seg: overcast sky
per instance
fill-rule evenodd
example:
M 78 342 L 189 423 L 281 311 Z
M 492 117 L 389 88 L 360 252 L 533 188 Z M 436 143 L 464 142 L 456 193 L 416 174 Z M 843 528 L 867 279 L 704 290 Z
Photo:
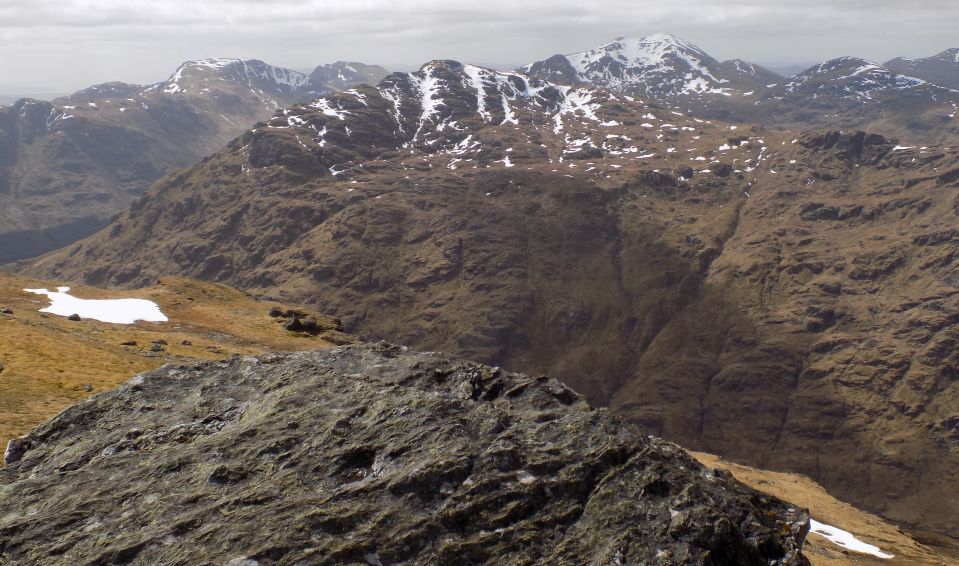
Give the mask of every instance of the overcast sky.
M 303 70 L 334 60 L 358 60 L 402 70 L 439 57 L 509 68 L 560 52 L 569 53 L 595 47 L 621 35 L 635 37 L 668 31 L 696 44 L 718 59 L 740 58 L 766 64 L 807 63 L 844 55 L 854 55 L 881 62 L 896 56 L 927 56 L 959 45 L 959 0 L 479 0 L 475 1 L 427 0 L 0 0 L 0 95 L 62 94 L 111 80 L 145 84 L 162 80 L 184 60 L 212 57 L 255 57 L 277 65 Z

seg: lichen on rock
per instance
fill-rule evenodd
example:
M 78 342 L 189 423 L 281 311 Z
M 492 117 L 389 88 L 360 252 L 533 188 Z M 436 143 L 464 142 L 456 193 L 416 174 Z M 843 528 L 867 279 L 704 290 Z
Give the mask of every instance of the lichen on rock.
M 0 561 L 4 564 L 447 564 L 808 564 L 799 551 L 808 529 L 808 513 L 741 485 L 725 473 L 702 467 L 677 446 L 642 434 L 606 410 L 590 408 L 580 396 L 555 380 L 512 373 L 434 353 L 420 353 L 381 343 L 312 352 L 239 358 L 190 366 L 165 366 L 71 408 L 12 444 L 7 466 L 0 470 Z

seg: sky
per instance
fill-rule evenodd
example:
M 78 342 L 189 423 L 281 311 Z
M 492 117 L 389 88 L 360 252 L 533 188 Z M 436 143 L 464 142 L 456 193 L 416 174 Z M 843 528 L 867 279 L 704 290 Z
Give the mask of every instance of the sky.
M 674 33 L 721 60 L 739 58 L 767 65 L 808 64 L 848 54 L 880 62 L 897 56 L 924 57 L 958 45 L 959 0 L 551 0 L 401 0 L 0 0 L 0 95 L 48 98 L 111 80 L 147 85 L 165 79 L 182 61 L 212 57 L 258 58 L 275 65 L 308 71 L 319 64 L 342 60 L 381 64 L 392 70 L 410 70 L 429 60 L 443 58 L 508 69 L 559 53 L 571 53 L 599 46 L 619 36 L 638 37 L 659 32 Z

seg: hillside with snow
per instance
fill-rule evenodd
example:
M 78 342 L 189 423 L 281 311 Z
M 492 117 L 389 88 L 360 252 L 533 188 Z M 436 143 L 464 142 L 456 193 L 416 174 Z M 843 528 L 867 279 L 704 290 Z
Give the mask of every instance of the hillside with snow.
M 637 39 L 620 38 L 596 48 L 568 55 L 556 55 L 520 68 L 519 72 L 565 84 L 588 84 L 646 99 L 701 118 L 760 124 L 786 128 L 831 127 L 878 129 L 917 143 L 934 143 L 959 139 L 959 123 L 953 121 L 959 101 L 959 93 L 929 80 L 903 73 L 902 68 L 919 69 L 915 66 L 895 65 L 897 70 L 853 57 L 840 57 L 812 67 L 786 80 L 761 66 L 737 59 L 720 62 L 695 45 L 673 35 L 660 33 Z M 925 64 L 959 68 L 952 51 L 946 51 Z M 951 76 L 937 68 L 929 72 L 946 80 Z
M 951 48 L 932 56 L 923 58 L 908 58 L 902 57 L 893 59 L 885 63 L 885 67 L 899 73 L 910 75 L 947 88 L 959 89 L 959 48 Z
M 677 101 L 700 95 L 716 95 L 727 96 L 755 90 L 779 78 L 775 74 L 757 65 L 738 60 L 721 63 L 693 44 L 670 34 L 661 33 L 639 38 L 621 37 L 594 49 L 568 55 L 557 55 L 521 68 L 520 72 L 567 82 L 583 82 L 641 97 L 664 101 Z

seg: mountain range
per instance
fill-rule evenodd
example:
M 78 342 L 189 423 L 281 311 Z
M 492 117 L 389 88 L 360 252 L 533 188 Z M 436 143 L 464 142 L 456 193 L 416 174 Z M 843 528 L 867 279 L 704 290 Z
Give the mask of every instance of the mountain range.
M 683 496 L 712 495 L 707 472 L 693 466 L 641 432 L 752 466 L 802 474 L 820 482 L 831 494 L 910 529 L 922 540 L 950 541 L 959 532 L 959 93 L 950 81 L 959 64 L 954 49 L 926 59 L 895 59 L 882 65 L 854 57 L 837 57 L 786 78 L 744 60 L 719 61 L 688 41 L 663 33 L 498 71 L 445 59 L 388 75 L 381 68 L 346 62 L 317 68 L 310 76 L 256 61 L 219 59 L 186 62 L 167 80 L 148 86 L 104 83 L 50 103 L 24 99 L 0 110 L 0 259 L 20 259 L 67 243 L 66 248 L 8 267 L 23 275 L 113 288 L 145 288 L 171 274 L 233 285 L 263 299 L 326 313 L 337 340 L 341 330 L 369 341 L 390 341 L 308 354 L 164 368 L 148 376 L 145 397 L 176 398 L 160 427 L 126 401 L 155 407 L 143 398 L 142 382 L 93 399 L 13 443 L 13 468 L 0 476 L 0 495 L 38 477 L 43 487 L 14 502 L 0 519 L 0 533 L 17 533 L 13 544 L 0 541 L 0 558 L 57 551 L 46 542 L 100 521 L 104 544 L 70 538 L 77 557 L 114 561 L 196 560 L 163 549 L 165 529 L 133 531 L 135 521 L 177 525 L 174 535 L 199 548 L 213 531 L 238 539 L 258 529 L 249 500 L 268 515 L 303 527 L 235 556 L 242 560 L 308 559 L 310 541 L 348 561 L 389 563 L 403 558 L 437 561 L 458 551 L 491 561 L 489 532 L 502 527 L 498 557 L 521 551 L 508 542 L 527 534 L 538 548 L 563 548 L 528 556 L 581 559 L 570 524 L 618 538 L 631 515 L 590 513 L 596 505 L 609 505 L 605 484 L 590 469 L 619 482 L 619 473 L 652 485 L 646 460 L 610 467 L 592 448 L 601 434 L 625 438 L 621 453 L 651 455 L 691 488 Z M 772 499 L 736 508 L 739 518 L 767 512 L 779 537 L 754 547 L 769 525 L 728 518 L 713 499 L 698 509 L 714 526 L 727 520 L 756 535 L 746 541 L 683 516 L 669 544 L 692 564 L 715 552 L 781 563 L 803 563 L 793 550 L 805 535 L 803 519 Z M 197 498 L 211 504 L 188 517 L 167 500 L 146 515 L 103 522 L 70 497 L 59 471 L 83 469 L 90 479 L 116 469 L 131 499 L 145 493 L 137 477 L 160 477 L 165 469 L 189 470 L 169 478 L 170 492 L 202 483 Z M 302 438 L 319 438 L 309 458 L 333 458 L 310 469 L 346 506 L 332 516 L 291 516 L 259 479 L 269 477 L 296 495 L 304 477 Z M 527 443 L 485 467 L 490 452 L 539 431 L 555 442 L 554 421 L 590 441 L 547 458 Z M 346 508 L 407 497 L 402 530 L 415 538 L 368 537 L 383 526 Z M 477 476 L 504 505 L 487 505 L 456 464 L 443 456 L 447 447 L 492 476 Z M 437 431 L 476 427 L 465 437 L 385 448 L 401 432 L 437 439 Z M 63 522 L 32 523 L 15 510 L 54 500 Z M 636 495 L 659 529 L 673 532 L 669 521 L 645 488 Z M 194 422 L 186 449 L 167 444 L 174 422 Z M 489 526 L 475 533 L 462 525 L 455 509 L 474 509 Z M 318 423 L 297 405 L 273 400 L 308 399 L 326 411 Z M 220 522 L 210 509 L 243 509 L 235 526 Z M 177 306 L 209 293 L 202 284 L 177 293 Z M 534 459 L 580 488 L 530 470 Z M 414 421 L 402 417 L 430 406 L 438 421 Z M 620 556 L 649 560 L 641 546 L 621 547 Z M 112 422 L 139 422 L 141 434 L 110 428 Z M 555 493 L 566 512 L 534 503 Z M 742 503 L 738 484 L 722 484 L 736 506 Z M 444 351 L 479 363 L 411 351 Z M 376 398 L 380 411 L 367 414 L 358 408 Z M 326 441 L 347 430 L 351 445 Z M 217 454 L 217 466 L 199 460 L 207 451 Z M 145 447 L 146 460 L 123 453 Z M 98 504 L 118 506 L 106 492 Z
M 259 295 L 303 302 L 342 319 L 348 331 L 426 349 L 448 351 L 495 365 L 556 376 L 596 404 L 607 405 L 647 432 L 757 466 L 806 473 L 846 500 L 915 528 L 943 533 L 956 532 L 957 502 L 940 494 L 957 491 L 959 456 L 954 314 L 959 308 L 956 234 L 959 150 L 942 147 L 912 147 L 875 133 L 829 130 L 790 132 L 697 118 L 633 96 L 580 84 L 574 86 L 447 61 L 433 61 L 414 73 L 394 73 L 382 81 L 280 110 L 206 160 L 160 181 L 101 233 L 33 263 L 25 272 L 103 285 L 140 286 L 170 272 L 234 284 Z
M 194 164 L 281 107 L 344 88 L 358 82 L 376 82 L 387 73 L 378 67 L 342 62 L 318 67 L 310 76 L 254 60 L 212 59 L 184 63 L 166 80 L 148 87 L 116 82 L 97 85 L 51 102 L 23 99 L 0 109 L 0 262 L 34 256 L 66 244 L 96 231 L 143 193 L 152 182 L 176 168 Z
M 113 83 L 99 84 L 50 103 L 24 99 L 0 110 L 0 263 L 35 256 L 70 243 L 101 228 L 155 180 L 174 169 L 194 164 L 276 110 L 363 83 L 374 85 L 387 74 L 381 67 L 342 62 L 317 67 L 309 76 L 254 60 L 213 59 L 187 62 L 163 82 L 148 86 Z M 816 127 L 876 130 L 899 138 L 909 145 L 954 142 L 959 131 L 955 117 L 959 101 L 949 82 L 959 71 L 954 49 L 926 59 L 896 59 L 883 66 L 852 57 L 838 58 L 813 67 L 786 80 L 757 65 L 740 60 L 718 61 L 691 43 L 666 33 L 638 39 L 620 38 L 598 48 L 571 55 L 558 55 L 522 68 L 521 72 L 563 84 L 588 84 L 646 100 L 705 119 L 797 129 Z M 920 77 L 942 77 L 937 85 Z
M 950 143 L 959 139 L 959 124 L 956 120 L 959 93 L 954 89 L 959 70 L 954 49 L 924 60 L 894 60 L 884 66 L 854 57 L 842 57 L 823 62 L 787 79 L 757 65 L 740 60 L 718 61 L 693 44 L 669 34 L 656 34 L 642 38 L 620 38 L 594 49 L 569 55 L 558 55 L 521 67 L 521 72 L 567 84 L 584 83 L 659 102 L 671 108 L 703 118 L 797 129 L 816 127 L 845 128 L 879 131 L 917 144 Z

